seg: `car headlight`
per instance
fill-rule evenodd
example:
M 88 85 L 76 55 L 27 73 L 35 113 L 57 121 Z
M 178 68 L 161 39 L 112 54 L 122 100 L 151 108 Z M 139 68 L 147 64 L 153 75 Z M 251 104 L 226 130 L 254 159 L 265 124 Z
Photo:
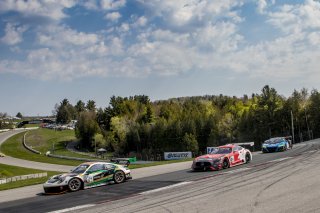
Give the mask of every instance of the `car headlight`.
M 265 148 L 267 147 L 267 144 L 263 144 L 262 147 Z

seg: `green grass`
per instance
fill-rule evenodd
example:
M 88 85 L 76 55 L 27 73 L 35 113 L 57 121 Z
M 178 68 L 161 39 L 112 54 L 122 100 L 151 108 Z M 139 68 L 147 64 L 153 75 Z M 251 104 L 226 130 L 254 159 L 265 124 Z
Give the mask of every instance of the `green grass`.
M 51 151 L 52 151 L 54 146 L 54 153 L 57 154 L 61 154 L 61 152 L 63 152 L 67 151 L 65 147 L 68 142 L 76 139 L 73 131 L 69 130 L 59 131 L 50 130 L 52 129 L 39 128 L 39 129 L 31 131 L 29 131 L 26 135 L 26 144 L 36 150 L 42 152 L 40 153 L 45 153 L 50 150 Z
M 58 174 L 58 172 L 47 171 L 32 169 L 25 168 L 21 167 L 13 166 L 2 164 L 0 164 L 0 178 L 7 178 L 15 176 L 25 175 L 32 174 L 47 172 L 49 176 L 45 177 L 16 181 L 4 184 L 0 184 L 0 191 L 3 190 L 11 189 L 30 185 L 41 184 L 45 182 L 49 177 L 53 175 Z
M 148 167 L 152 166 L 163 165 L 167 164 L 183 162 L 191 161 L 194 159 L 192 158 L 186 158 L 188 159 L 174 160 L 160 161 L 156 161 L 152 163 L 144 164 L 133 164 L 129 165 L 129 168 L 132 169 Z M 191 168 L 191 163 L 190 166 Z
M 23 147 L 22 143 L 24 132 L 18 134 L 11 137 L 7 140 L 1 145 L 0 149 L 5 155 L 27 160 L 53 164 L 66 165 L 76 166 L 83 162 L 83 161 L 70 160 L 54 158 L 43 155 L 36 154 L 28 150 Z M 55 137 L 49 137 L 53 133 L 44 132 L 43 136 L 39 136 L 37 140 L 29 144 L 28 137 L 38 137 L 33 135 L 33 133 L 44 129 L 40 129 L 38 130 L 32 130 L 27 133 L 27 144 L 37 150 L 45 153 L 52 145 L 46 140 L 56 141 L 58 149 L 63 140 L 69 137 L 63 137 L 64 134 L 68 135 L 68 133 L 63 133 L 63 131 L 56 133 Z M 44 140 L 44 147 L 37 143 L 41 140 Z M 56 151 L 55 154 L 59 154 Z
M 64 156 L 83 158 L 93 158 L 88 156 L 68 151 L 66 148 L 67 143 L 71 142 L 76 140 L 75 134 L 73 130 L 67 130 L 57 131 L 49 129 L 43 128 L 39 128 L 39 129 L 31 131 L 29 131 L 26 135 L 26 144 L 36 150 L 39 151 L 44 154 L 48 151 L 49 151 L 53 154 Z M 54 149 L 54 152 L 51 151 Z
M 22 127 L 25 128 L 38 127 L 41 125 L 39 124 L 26 124 Z

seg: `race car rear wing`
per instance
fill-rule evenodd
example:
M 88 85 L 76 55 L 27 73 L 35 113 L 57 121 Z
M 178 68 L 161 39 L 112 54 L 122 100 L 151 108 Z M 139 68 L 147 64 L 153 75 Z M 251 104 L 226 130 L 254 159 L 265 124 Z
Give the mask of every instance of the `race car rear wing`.
M 248 146 L 252 146 L 250 147 L 254 146 L 254 142 L 244 142 L 240 143 L 233 143 L 233 144 L 241 146 L 245 145 Z
M 238 145 L 248 149 L 251 151 L 254 151 L 254 144 L 256 143 L 252 142 L 243 142 L 239 143 L 233 143 L 233 145 Z
M 116 164 L 118 164 L 128 166 L 130 165 L 130 161 L 129 158 L 113 158 L 109 161 Z

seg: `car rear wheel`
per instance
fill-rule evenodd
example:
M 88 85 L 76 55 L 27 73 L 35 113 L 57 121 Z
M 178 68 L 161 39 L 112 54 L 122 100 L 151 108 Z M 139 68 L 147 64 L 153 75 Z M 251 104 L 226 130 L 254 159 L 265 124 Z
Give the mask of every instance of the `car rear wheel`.
M 114 182 L 118 184 L 124 182 L 125 180 L 125 175 L 123 171 L 116 171 L 114 175 Z
M 250 154 L 246 154 L 245 159 L 245 163 L 249 163 L 251 161 L 251 157 Z
M 82 184 L 81 180 L 77 178 L 74 178 L 70 180 L 68 184 L 68 186 L 69 190 L 73 192 L 76 191 L 80 190 L 82 185 Z
M 230 165 L 228 160 L 226 158 L 223 162 L 222 168 L 224 169 L 229 168 Z

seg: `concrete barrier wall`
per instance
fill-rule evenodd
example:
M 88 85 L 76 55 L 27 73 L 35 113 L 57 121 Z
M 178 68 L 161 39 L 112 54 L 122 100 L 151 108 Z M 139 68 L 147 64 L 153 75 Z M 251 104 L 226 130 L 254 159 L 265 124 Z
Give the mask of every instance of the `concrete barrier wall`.
M 33 149 L 34 148 L 30 147 L 26 144 L 25 137 L 28 132 L 26 132 L 23 137 L 23 146 L 30 151 L 37 154 L 41 154 L 42 153 L 38 151 Z
M 4 184 L 17 181 L 31 179 L 38 178 L 47 177 L 47 173 L 46 172 L 44 173 L 40 173 L 25 175 L 20 176 L 16 176 L 8 178 L 0 179 L 0 184 Z

